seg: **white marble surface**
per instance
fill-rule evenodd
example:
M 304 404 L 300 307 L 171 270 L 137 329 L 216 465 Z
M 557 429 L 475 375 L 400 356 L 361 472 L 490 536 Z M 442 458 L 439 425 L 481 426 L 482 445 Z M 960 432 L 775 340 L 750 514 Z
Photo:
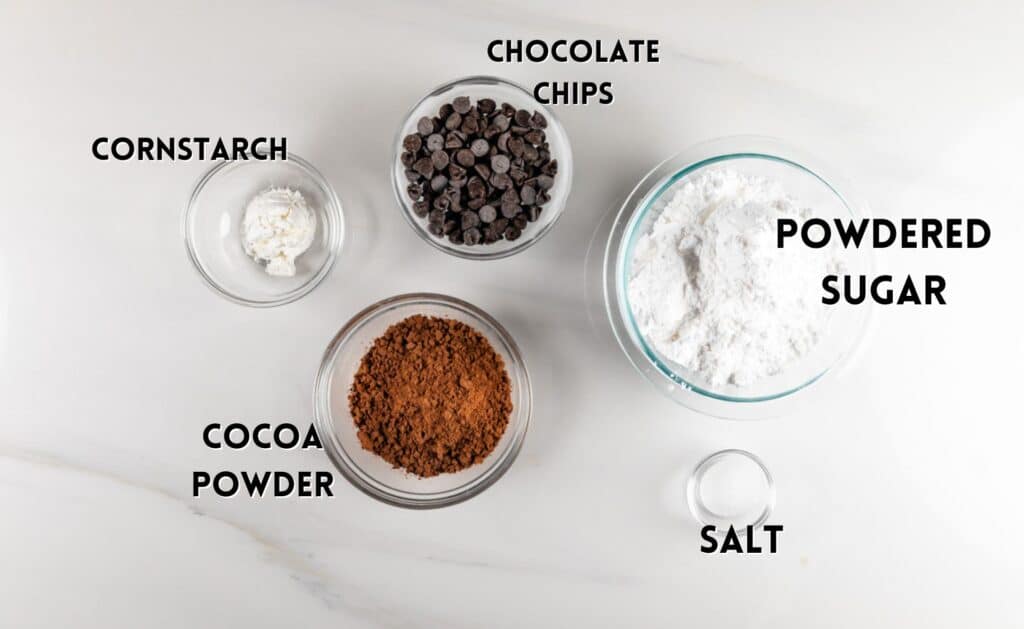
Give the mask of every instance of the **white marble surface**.
M 1024 136 L 1021 3 L 827 2 L 612 3 L 480 2 L 262 3 L 46 3 L 10 0 L 0 5 L 0 176 L 4 185 L 0 239 L 0 627 L 681 627 L 1007 627 L 1024 625 L 1019 565 L 1024 559 L 1020 403 L 1022 202 L 1019 152 Z M 855 182 L 881 216 L 982 216 L 993 226 L 992 244 L 979 251 L 879 252 L 880 266 L 897 273 L 942 272 L 950 281 L 946 308 L 882 308 L 864 351 L 843 378 L 822 385 L 814 403 L 783 419 L 737 424 L 698 416 L 661 397 L 626 363 L 600 317 L 600 301 L 585 288 L 586 250 L 601 219 L 657 161 L 696 141 L 735 133 L 775 134 L 825 157 Z M 325 343 L 349 316 L 378 298 L 418 289 L 452 293 L 490 310 L 520 341 L 535 380 L 536 414 L 521 457 L 498 485 L 464 505 L 433 512 L 408 512 L 376 503 L 338 479 L 334 500 L 191 499 L 191 470 L 330 468 L 321 452 L 250 451 L 214 453 L 201 446 L 200 428 L 212 420 L 309 422 L 312 377 Z M 527 83 L 545 79 L 613 80 L 615 106 L 559 109 L 577 154 L 574 194 L 558 228 L 525 255 L 484 265 L 455 260 L 421 243 L 402 221 L 388 188 L 387 158 L 394 129 L 406 108 L 433 85 L 469 73 L 494 73 Z M 180 208 L 206 163 L 99 163 L 88 154 L 92 137 L 107 135 L 288 135 L 290 148 L 318 165 L 344 197 L 351 238 L 337 267 L 320 288 L 296 304 L 261 312 L 227 303 L 203 286 L 185 258 L 179 231 Z M 699 457 L 722 447 L 748 447 L 769 462 L 779 486 L 776 519 L 787 527 L 777 556 L 705 556 L 681 502 L 681 481 Z M 655 66 L 494 65 L 484 57 L 485 41 L 499 37 L 661 37 L 665 61 Z

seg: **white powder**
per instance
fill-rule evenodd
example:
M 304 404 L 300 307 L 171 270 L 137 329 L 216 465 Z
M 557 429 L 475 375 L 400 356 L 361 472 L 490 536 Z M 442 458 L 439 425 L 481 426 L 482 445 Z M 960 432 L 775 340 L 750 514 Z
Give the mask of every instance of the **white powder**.
M 296 272 L 295 259 L 312 245 L 316 229 L 316 218 L 302 194 L 286 188 L 271 188 L 254 197 L 246 206 L 243 219 L 243 246 L 246 253 L 259 263 L 265 263 L 265 271 L 272 276 L 294 276 Z
M 840 266 L 836 247 L 814 250 L 797 243 L 781 249 L 776 245 L 777 219 L 787 216 L 801 222 L 815 213 L 798 205 L 777 182 L 724 168 L 710 168 L 698 172 L 683 182 L 647 232 L 641 235 L 634 249 L 627 295 L 635 319 L 644 338 L 662 356 L 697 374 L 701 381 L 710 386 L 734 385 L 741 388 L 778 374 L 815 347 L 827 324 L 827 310 L 821 302 L 821 279 Z

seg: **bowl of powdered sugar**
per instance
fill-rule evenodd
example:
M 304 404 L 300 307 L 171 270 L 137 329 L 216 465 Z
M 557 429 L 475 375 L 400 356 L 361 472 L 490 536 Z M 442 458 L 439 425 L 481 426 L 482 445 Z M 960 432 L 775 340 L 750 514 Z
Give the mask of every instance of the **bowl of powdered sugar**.
M 865 328 L 866 309 L 822 303 L 825 276 L 866 270 L 870 263 L 868 255 L 833 242 L 811 249 L 795 238 L 779 247 L 779 219 L 788 219 L 801 226 L 811 219 L 851 218 L 865 212 L 817 161 L 777 141 L 763 138 L 730 138 L 696 146 L 656 167 L 636 188 L 619 213 L 611 233 L 605 259 L 605 292 L 609 318 L 621 346 L 634 365 L 663 391 L 689 407 L 718 417 L 753 418 L 776 414 L 850 355 Z

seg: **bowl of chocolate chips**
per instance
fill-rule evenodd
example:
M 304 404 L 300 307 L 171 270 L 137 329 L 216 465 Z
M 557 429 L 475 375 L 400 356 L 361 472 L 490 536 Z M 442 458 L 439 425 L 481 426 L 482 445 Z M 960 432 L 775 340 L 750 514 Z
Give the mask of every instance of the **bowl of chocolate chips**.
M 436 88 L 416 104 L 399 129 L 393 163 L 393 188 L 407 221 L 426 242 L 447 253 L 467 259 L 494 259 L 510 256 L 529 247 L 550 231 L 564 208 L 570 191 L 572 175 L 572 156 L 567 133 L 552 113 L 521 86 L 499 78 L 478 76 L 459 79 Z

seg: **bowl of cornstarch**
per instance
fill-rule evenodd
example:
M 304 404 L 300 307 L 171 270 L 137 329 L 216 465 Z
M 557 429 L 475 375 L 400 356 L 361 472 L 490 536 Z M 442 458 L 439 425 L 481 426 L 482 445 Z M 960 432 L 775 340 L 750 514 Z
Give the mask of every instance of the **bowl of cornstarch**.
M 215 164 L 197 183 L 183 213 L 182 227 L 188 256 L 207 285 L 226 299 L 245 306 L 270 307 L 290 303 L 311 292 L 329 273 L 342 246 L 345 231 L 342 204 L 332 186 L 311 164 L 294 154 L 289 154 L 286 160 L 261 159 L 254 156 Z
M 866 327 L 868 310 L 865 306 L 825 305 L 823 281 L 827 276 L 870 271 L 870 254 L 832 241 L 813 249 L 796 237 L 780 242 L 779 225 L 824 229 L 834 219 L 861 218 L 868 208 L 818 160 L 773 138 L 733 137 L 697 145 L 657 166 L 635 188 L 615 218 L 605 253 L 604 284 L 607 313 L 620 347 L 638 370 L 668 396 L 701 413 L 727 418 L 753 419 L 782 414 L 814 384 L 836 369 L 853 353 Z

